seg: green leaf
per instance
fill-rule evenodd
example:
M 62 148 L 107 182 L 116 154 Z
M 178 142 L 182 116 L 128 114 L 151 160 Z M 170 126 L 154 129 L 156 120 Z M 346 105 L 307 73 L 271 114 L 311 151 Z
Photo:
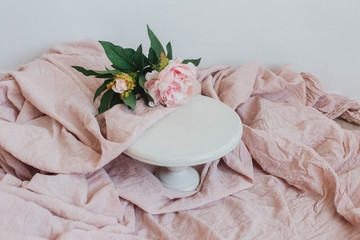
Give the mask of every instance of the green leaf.
M 150 62 L 150 63 L 155 65 L 159 63 L 159 59 L 160 57 L 158 58 L 155 51 L 151 46 L 149 50 L 148 58 Z
M 190 62 L 194 64 L 196 66 L 198 66 L 201 60 L 201 58 L 197 59 L 187 59 L 182 61 L 182 63 L 186 64 Z
M 126 54 L 129 58 L 130 62 L 132 58 L 133 60 L 133 56 L 135 52 L 135 50 L 131 48 L 128 48 L 124 49 L 124 50 Z
M 110 65 L 116 70 L 113 70 L 118 72 L 116 73 L 122 72 L 126 73 L 129 72 L 129 69 L 126 69 L 120 68 L 114 65 Z
M 139 79 L 139 84 L 144 91 L 144 92 L 147 96 L 148 97 L 144 99 L 147 101 L 154 101 L 153 99 L 146 88 L 145 87 L 144 85 L 146 81 L 146 78 L 144 76 L 140 76 Z
M 93 70 L 94 72 L 100 75 L 105 74 L 109 74 L 109 73 L 113 75 L 118 74 L 119 72 L 119 70 L 113 69 L 109 69 L 106 67 L 105 66 L 106 70 L 101 71 L 95 70 Z
M 124 103 L 122 99 L 121 98 L 120 94 L 114 94 L 112 99 L 110 103 L 110 108 L 111 108 L 116 105 L 119 104 L 120 104 Z
M 149 66 L 145 68 L 144 67 L 143 75 L 144 75 L 148 72 L 154 71 L 152 70 L 154 69 L 150 66 Z
M 101 86 L 97 89 L 94 96 L 93 100 L 94 102 L 96 98 L 101 95 L 101 93 L 107 89 L 107 84 L 108 84 L 115 79 L 112 78 L 110 79 L 105 80 Z
M 149 38 L 151 43 L 151 47 L 155 52 L 158 58 L 160 58 L 161 51 L 165 53 L 164 49 L 160 41 L 159 40 L 149 27 L 147 24 L 147 30 Z
M 140 43 L 140 45 L 137 49 L 133 56 L 133 59 L 136 67 L 140 70 L 142 70 L 144 67 L 144 56 L 142 52 L 142 46 Z
M 115 76 L 115 74 L 118 74 L 120 72 L 117 70 L 110 70 L 106 67 L 105 67 L 107 72 L 112 75 Z
M 166 57 L 164 53 L 162 53 L 161 59 L 160 63 L 159 72 L 163 70 L 168 64 L 169 62 L 169 58 Z
M 134 93 L 132 92 L 131 92 L 128 97 L 123 99 L 124 103 L 129 107 L 134 110 L 136 105 L 136 98 Z
M 143 54 L 142 53 L 144 62 L 144 67 L 150 65 L 150 62 L 148 58 Z
M 160 68 L 159 67 L 159 72 L 163 70 L 168 64 L 169 63 L 169 59 L 167 58 L 163 61 L 161 61 Z
M 167 55 L 167 59 L 168 57 L 171 61 L 172 57 L 172 49 L 171 42 L 167 42 L 169 43 L 166 45 L 167 53 L 166 57 Z
M 140 76 L 139 79 L 139 85 L 143 88 L 146 93 L 148 93 L 146 87 L 145 89 L 144 83 L 146 82 L 146 78 L 144 76 Z
M 98 110 L 99 114 L 103 113 L 104 112 L 109 109 L 109 105 L 113 97 L 114 93 L 115 92 L 111 89 L 110 89 L 104 93 L 100 101 L 100 107 L 99 105 Z
M 111 77 L 112 73 L 111 75 L 108 71 L 102 71 L 88 70 L 82 67 L 78 66 L 72 66 L 72 67 L 86 76 L 95 76 L 97 78 L 107 78 Z
M 129 57 L 126 52 L 122 47 L 118 46 L 115 45 L 109 42 L 103 41 L 99 41 L 99 42 L 103 47 L 107 56 L 112 63 L 118 68 L 128 70 L 133 70 L 134 68 L 132 61 Z
M 82 73 L 86 76 L 96 75 L 95 71 L 91 70 L 88 70 L 80 66 L 72 66 L 73 68 Z

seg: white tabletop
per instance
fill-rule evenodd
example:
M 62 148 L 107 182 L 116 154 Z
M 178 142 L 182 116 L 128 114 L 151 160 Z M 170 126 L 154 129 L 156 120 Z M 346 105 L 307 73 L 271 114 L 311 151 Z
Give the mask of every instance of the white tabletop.
M 238 145 L 242 135 L 242 124 L 238 115 L 229 107 L 225 104 L 217 100 L 205 96 L 199 95 L 186 104 L 182 106 L 177 110 L 162 119 L 144 132 L 125 152 L 129 156 L 146 163 L 159 166 L 174 167 L 193 166 L 209 162 L 219 158 L 225 155 Z

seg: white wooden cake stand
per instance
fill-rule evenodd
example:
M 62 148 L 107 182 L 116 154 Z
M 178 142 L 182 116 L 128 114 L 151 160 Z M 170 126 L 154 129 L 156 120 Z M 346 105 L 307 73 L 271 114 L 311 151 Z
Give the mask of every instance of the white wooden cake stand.
M 196 189 L 199 183 L 199 174 L 192 166 L 198 165 L 210 162 L 219 158 L 227 154 L 238 145 L 242 135 L 242 124 L 238 115 L 229 107 L 225 104 L 217 100 L 205 96 L 199 95 L 186 104 L 182 106 L 177 110 L 165 117 L 145 131 L 124 153 L 129 156 L 142 162 L 162 167 L 157 171 L 156 175 L 165 187 L 182 191 L 192 191 Z

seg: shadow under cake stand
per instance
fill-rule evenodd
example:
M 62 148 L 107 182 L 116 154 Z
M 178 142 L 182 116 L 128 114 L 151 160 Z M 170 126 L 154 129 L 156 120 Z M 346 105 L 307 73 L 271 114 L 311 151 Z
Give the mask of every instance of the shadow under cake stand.
M 139 161 L 153 165 L 162 166 L 155 174 L 165 187 L 182 191 L 192 191 L 196 189 L 199 184 L 199 174 L 192 166 L 198 165 L 210 162 L 224 156 L 231 151 L 238 145 L 242 135 L 242 124 L 238 115 L 227 105 L 215 99 L 199 95 L 189 102 L 170 114 L 166 116 L 148 129 L 123 153 Z

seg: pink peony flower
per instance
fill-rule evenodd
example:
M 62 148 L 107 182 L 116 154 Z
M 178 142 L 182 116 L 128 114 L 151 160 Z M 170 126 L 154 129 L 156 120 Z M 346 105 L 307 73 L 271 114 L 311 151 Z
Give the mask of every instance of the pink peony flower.
M 187 101 L 193 96 L 200 93 L 201 88 L 199 83 L 196 78 L 196 67 L 191 63 L 183 64 L 181 59 L 170 60 L 170 61 L 166 67 L 160 72 L 153 70 L 155 71 L 150 72 L 145 75 L 146 81 L 144 85 L 153 99 L 156 106 L 160 103 L 169 107 L 181 105 Z

